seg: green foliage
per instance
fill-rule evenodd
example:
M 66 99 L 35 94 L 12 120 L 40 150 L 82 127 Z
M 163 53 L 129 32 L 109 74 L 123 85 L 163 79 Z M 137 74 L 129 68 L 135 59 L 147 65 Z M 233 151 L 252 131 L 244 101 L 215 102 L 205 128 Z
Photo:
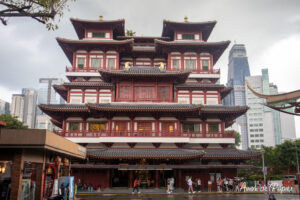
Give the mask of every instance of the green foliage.
M 239 146 L 240 146 L 241 141 L 241 137 L 239 133 L 239 132 L 232 130 L 227 131 L 225 132 L 232 132 L 233 131 L 234 132 L 235 140 L 235 144 L 234 144 L 229 147 L 234 148 L 235 148 Z
M 126 32 L 126 36 L 135 36 L 136 32 L 132 31 L 134 30 L 127 29 Z
M 17 120 L 17 118 L 10 115 L 5 114 L 1 114 L 3 115 L 0 115 L 0 121 L 2 121 L 6 123 L 6 126 L 3 128 L 10 129 L 27 129 L 28 127 L 24 125 L 23 124 L 23 123 Z
M 295 174 L 297 170 L 297 166 L 296 149 L 300 154 L 300 140 L 296 140 L 295 142 L 287 141 L 281 144 L 274 147 L 269 147 L 263 146 L 261 150 L 250 149 L 256 151 L 264 151 L 264 156 L 265 164 L 268 168 L 267 178 L 274 179 L 278 179 L 282 178 L 281 176 L 289 174 Z M 247 165 L 248 164 L 258 167 L 250 170 L 241 170 L 239 173 L 240 176 L 246 177 L 259 176 L 263 175 L 262 170 L 262 158 L 257 158 L 259 159 L 251 160 L 247 161 Z
M 48 30 L 54 30 L 58 28 L 57 24 L 54 24 L 55 16 L 59 16 L 58 23 L 63 15 L 64 10 L 69 8 L 67 4 L 68 1 L 77 1 L 75 0 L 0 0 L 0 20 L 3 25 L 7 25 L 7 18 L 14 17 L 28 17 L 32 18 L 41 23 L 45 24 Z

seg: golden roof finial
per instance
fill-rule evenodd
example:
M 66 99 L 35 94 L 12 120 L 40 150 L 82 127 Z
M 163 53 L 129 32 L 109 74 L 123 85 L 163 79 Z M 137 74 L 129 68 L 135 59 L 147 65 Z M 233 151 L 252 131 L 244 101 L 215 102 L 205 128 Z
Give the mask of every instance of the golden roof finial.
M 103 21 L 103 16 L 102 13 L 99 17 L 100 21 Z
M 188 17 L 186 15 L 184 18 L 184 22 L 188 22 Z

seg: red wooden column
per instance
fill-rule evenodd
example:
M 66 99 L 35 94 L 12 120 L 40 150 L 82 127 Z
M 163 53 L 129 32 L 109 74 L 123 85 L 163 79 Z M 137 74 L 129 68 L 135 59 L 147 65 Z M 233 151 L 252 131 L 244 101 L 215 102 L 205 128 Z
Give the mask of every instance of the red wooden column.
M 111 169 L 107 169 L 106 178 L 107 188 L 111 188 Z
M 109 118 L 108 121 L 108 128 L 107 133 L 110 137 L 111 136 L 112 124 L 112 118 Z
M 129 170 L 129 185 L 128 183 L 129 188 L 133 188 L 133 180 L 134 182 L 133 177 L 133 170 Z
M 96 91 L 96 103 L 99 103 L 100 92 L 100 88 L 97 88 Z
M 177 119 L 177 131 L 181 136 L 181 124 L 179 119 Z
M 155 136 L 159 136 L 159 120 L 160 119 L 156 118 L 155 123 Z
M 82 131 L 84 138 L 86 135 L 86 127 L 87 123 L 85 118 L 84 121 L 82 123 Z
M 11 187 L 10 200 L 18 200 L 21 198 L 22 184 L 23 173 L 24 163 L 24 155 L 23 150 L 16 150 L 16 151 L 13 156 L 13 161 L 11 175 Z
M 206 106 L 207 102 L 207 91 L 206 90 L 202 91 L 204 92 L 204 103 Z
M 155 173 L 155 188 L 159 188 L 159 170 L 156 170 Z
M 207 134 L 206 127 L 206 122 L 202 122 L 202 132 L 204 137 L 206 137 L 206 132 Z
M 192 103 L 192 90 L 189 90 L 189 99 L 191 105 Z
M 177 183 L 178 187 L 179 188 L 183 188 L 182 183 L 183 179 L 182 181 L 182 169 L 178 169 L 177 171 L 178 175 L 177 180 L 178 178 L 178 185 Z
M 184 70 L 185 66 L 184 65 L 184 57 L 182 53 L 181 54 L 181 70 Z

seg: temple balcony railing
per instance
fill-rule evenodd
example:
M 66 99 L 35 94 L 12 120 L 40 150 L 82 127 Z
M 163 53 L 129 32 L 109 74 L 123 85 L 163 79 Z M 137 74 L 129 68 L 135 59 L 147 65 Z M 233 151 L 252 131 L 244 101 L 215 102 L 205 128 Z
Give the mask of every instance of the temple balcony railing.
M 184 70 L 191 71 L 191 73 L 200 74 L 220 74 L 220 69 L 216 69 L 206 70 L 197 69 L 193 70 L 186 69 Z M 180 69 L 166 69 L 169 71 L 183 71 Z
M 98 69 L 93 69 L 95 68 L 91 69 L 89 68 L 85 68 L 79 69 L 81 68 L 75 68 L 66 66 L 66 72 L 98 72 Z
M 164 132 L 142 131 L 104 131 L 106 130 L 100 131 L 90 131 L 86 130 L 80 131 L 65 131 L 61 130 L 59 131 L 55 131 L 55 133 L 61 136 L 66 137 L 157 137 L 161 138 L 165 137 L 169 137 L 194 138 L 234 138 L 234 132 L 230 132 L 226 131 L 225 133 L 219 132 L 205 132 L 207 133 L 201 132 L 180 131 L 168 132 Z
M 137 98 L 139 99 L 133 98 L 119 98 L 114 100 L 116 101 L 114 102 L 150 102 L 148 103 L 157 102 L 175 102 L 171 99 L 164 99 L 148 98 L 141 98 L 143 99 Z

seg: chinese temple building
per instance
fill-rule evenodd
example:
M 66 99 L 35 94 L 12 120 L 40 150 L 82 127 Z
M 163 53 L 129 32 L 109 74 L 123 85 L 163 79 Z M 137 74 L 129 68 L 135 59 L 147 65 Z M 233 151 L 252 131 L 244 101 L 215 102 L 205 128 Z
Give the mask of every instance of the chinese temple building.
M 84 20 L 70 19 L 80 40 L 57 38 L 59 44 L 72 65 L 66 68 L 66 76 L 70 82 L 54 86 L 55 90 L 66 100 L 67 104 L 59 105 L 40 105 L 41 110 L 51 117 L 53 123 L 62 129 L 57 134 L 86 147 L 88 159 L 84 162 L 73 160 L 72 165 L 72 174 L 83 183 L 97 187 L 107 188 L 120 187 L 132 187 L 134 179 L 138 178 L 141 187 L 156 188 L 165 187 L 167 178 L 174 177 L 176 187 L 181 188 L 186 187 L 186 177 L 201 178 L 203 189 L 207 188 L 207 180 L 212 180 L 215 189 L 217 179 L 227 177 L 232 178 L 236 176 L 238 168 L 249 168 L 245 161 L 260 156 L 257 152 L 239 150 L 231 146 L 235 143 L 235 137 L 233 132 L 224 131 L 227 127 L 233 124 L 235 119 L 245 113 L 249 107 L 241 106 L 222 106 L 222 100 L 232 89 L 218 83 L 220 78 L 220 70 L 213 67 L 230 43 L 229 41 L 211 42 L 207 41 L 217 21 L 199 22 L 189 22 L 186 17 L 184 22 L 163 21 L 162 37 L 130 36 L 125 36 L 125 20 L 106 21 L 101 18 L 97 20 Z

